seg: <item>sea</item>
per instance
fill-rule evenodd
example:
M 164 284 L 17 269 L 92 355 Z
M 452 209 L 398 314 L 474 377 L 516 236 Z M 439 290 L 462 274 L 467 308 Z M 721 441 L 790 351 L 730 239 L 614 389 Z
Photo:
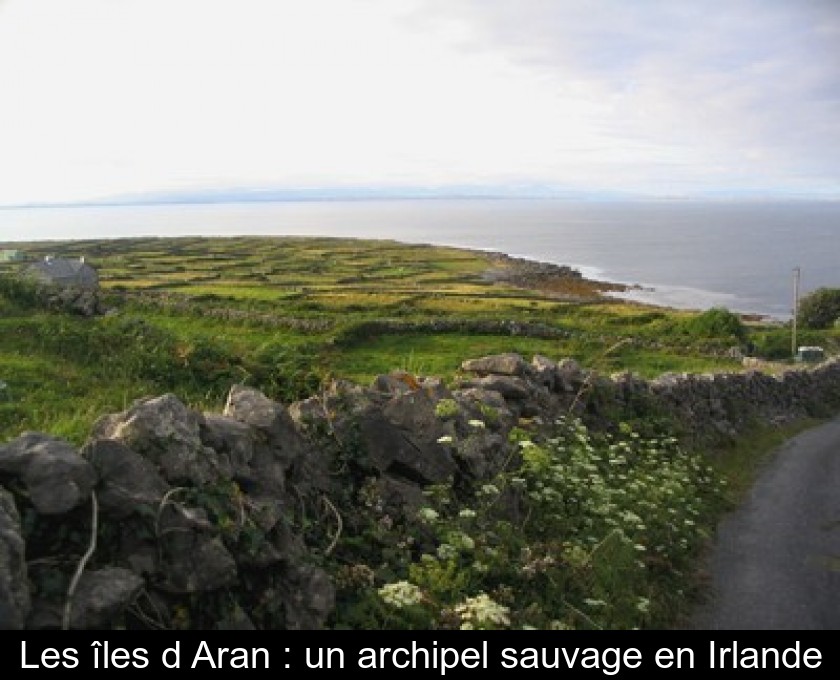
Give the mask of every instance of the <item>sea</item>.
M 0 209 L 0 242 L 162 236 L 296 235 L 371 238 L 455 246 L 491 251 L 574 267 L 587 277 L 634 286 L 620 296 L 652 304 L 698 310 L 716 307 L 763 316 L 782 322 L 791 318 L 795 298 L 820 287 L 840 287 L 840 201 L 711 201 L 581 202 L 552 199 L 397 199 L 391 200 L 296 201 L 235 203 L 80 206 Z

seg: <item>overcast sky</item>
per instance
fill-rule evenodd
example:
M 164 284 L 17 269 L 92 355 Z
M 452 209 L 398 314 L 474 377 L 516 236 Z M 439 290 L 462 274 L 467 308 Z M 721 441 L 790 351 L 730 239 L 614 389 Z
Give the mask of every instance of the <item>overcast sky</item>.
M 125 193 L 229 187 L 543 185 L 572 190 L 636 192 L 653 195 L 700 195 L 716 191 L 840 197 L 840 0 L 0 0 L 0 204 L 87 199 Z

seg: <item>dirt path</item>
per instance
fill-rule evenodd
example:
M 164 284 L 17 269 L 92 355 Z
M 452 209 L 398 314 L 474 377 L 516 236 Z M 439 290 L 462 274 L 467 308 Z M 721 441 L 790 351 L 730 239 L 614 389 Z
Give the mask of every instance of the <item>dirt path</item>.
M 712 600 L 695 615 L 693 626 L 705 629 L 840 629 L 840 417 L 828 423 L 803 433 L 781 446 L 761 473 L 745 503 L 720 524 L 710 564 L 713 589 Z

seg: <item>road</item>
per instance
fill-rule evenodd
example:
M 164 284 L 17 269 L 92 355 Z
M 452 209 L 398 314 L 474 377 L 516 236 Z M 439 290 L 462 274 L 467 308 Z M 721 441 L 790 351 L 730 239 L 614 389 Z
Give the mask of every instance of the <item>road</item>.
M 821 630 L 840 629 L 840 417 L 801 434 L 782 445 L 763 469 L 746 501 L 720 523 L 709 566 L 712 580 L 712 599 L 695 614 L 692 627 L 714 630 Z

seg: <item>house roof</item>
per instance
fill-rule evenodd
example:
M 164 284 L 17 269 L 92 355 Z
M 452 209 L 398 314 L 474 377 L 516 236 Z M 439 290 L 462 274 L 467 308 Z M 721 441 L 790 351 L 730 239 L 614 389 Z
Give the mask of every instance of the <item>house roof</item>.
M 88 264 L 80 260 L 60 258 L 51 258 L 31 264 L 26 270 L 42 278 L 48 278 L 56 282 L 96 284 L 98 277 L 96 271 Z

